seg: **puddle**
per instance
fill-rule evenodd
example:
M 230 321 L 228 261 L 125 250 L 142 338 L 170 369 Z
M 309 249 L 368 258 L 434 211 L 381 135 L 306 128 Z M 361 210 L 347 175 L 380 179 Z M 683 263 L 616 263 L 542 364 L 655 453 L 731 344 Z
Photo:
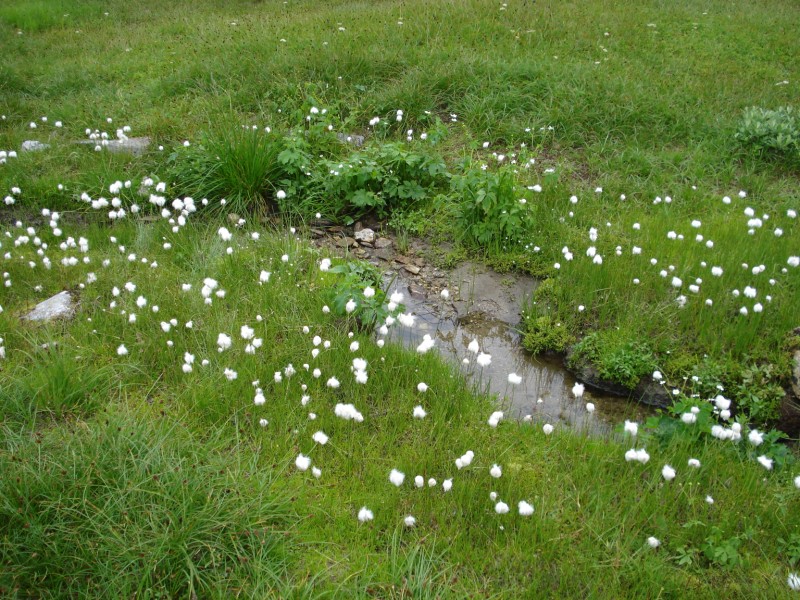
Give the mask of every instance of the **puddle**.
M 415 348 L 427 333 L 436 339 L 434 351 L 457 366 L 470 382 L 496 396 L 501 410 L 505 410 L 506 418 L 520 419 L 530 415 L 538 422 L 558 423 L 602 435 L 627 419 L 641 422 L 656 412 L 653 408 L 627 399 L 592 393 L 587 389 L 580 400 L 573 397 L 571 390 L 577 380 L 555 359 L 532 357 L 521 348 L 519 334 L 512 324 L 519 321 L 518 310 L 523 298 L 520 294 L 525 282 L 509 280 L 499 287 L 497 279 L 503 276 L 492 272 L 488 278 L 485 268 L 468 265 L 455 272 L 453 282 L 458 289 L 451 301 L 428 300 L 415 290 L 414 283 L 401 273 L 388 273 L 390 292 L 399 291 L 404 294 L 406 311 L 417 315 L 416 326 L 411 329 L 400 327 L 393 332 L 394 339 Z M 482 351 L 491 355 L 491 365 L 482 368 L 475 363 L 475 355 L 467 349 L 473 339 L 477 340 Z M 508 374 L 514 372 L 523 379 L 519 385 L 508 384 Z M 596 411 L 590 414 L 586 411 L 586 402 L 595 403 Z M 513 316 L 508 309 L 510 296 L 514 301 Z M 498 314 L 491 309 L 493 304 L 500 309 Z

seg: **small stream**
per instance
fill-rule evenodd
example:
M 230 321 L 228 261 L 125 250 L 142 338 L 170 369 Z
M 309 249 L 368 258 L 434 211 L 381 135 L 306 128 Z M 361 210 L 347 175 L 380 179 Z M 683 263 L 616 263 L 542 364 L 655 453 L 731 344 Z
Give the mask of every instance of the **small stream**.
M 415 286 L 402 272 L 389 274 L 389 292 L 399 291 L 404 294 L 406 310 L 418 316 L 413 329 L 401 327 L 394 332 L 405 345 L 415 348 L 427 333 L 435 339 L 434 349 L 444 358 L 457 365 L 469 381 L 497 396 L 500 409 L 505 411 L 507 418 L 521 419 L 529 415 L 538 422 L 564 425 L 597 434 L 605 434 L 626 419 L 641 422 L 655 413 L 654 409 L 631 400 L 594 393 L 587 389 L 582 398 L 576 399 L 570 391 L 577 380 L 566 370 L 558 359 L 532 357 L 520 346 L 520 335 L 509 321 L 514 322 L 502 308 L 498 311 L 506 320 L 502 320 L 483 309 L 488 305 L 509 304 L 499 297 L 505 293 L 516 301 L 517 312 L 522 300 L 519 289 L 514 289 L 514 283 L 506 283 L 502 289 L 494 282 L 484 280 L 488 275 L 499 276 L 483 269 L 469 265 L 454 273 L 457 292 L 453 301 L 429 300 L 411 292 Z M 483 368 L 475 364 L 475 355 L 467 349 L 473 339 L 477 340 L 482 351 L 491 355 L 491 364 Z M 508 373 L 515 373 L 523 379 L 517 386 L 508 383 Z M 595 404 L 594 414 L 586 410 L 586 402 Z M 489 296 L 480 298 L 482 287 Z M 515 310 L 514 318 L 518 323 L 519 317 Z

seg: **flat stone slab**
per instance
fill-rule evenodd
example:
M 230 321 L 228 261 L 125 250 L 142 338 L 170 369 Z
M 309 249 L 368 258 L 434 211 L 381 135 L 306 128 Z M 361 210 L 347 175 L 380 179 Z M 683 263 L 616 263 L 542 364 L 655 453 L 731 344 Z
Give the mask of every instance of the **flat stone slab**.
M 368 243 L 372 244 L 375 239 L 375 232 L 369 228 L 365 228 L 355 232 L 354 236 L 357 241 L 362 242 Z
M 104 148 L 110 152 L 123 154 L 140 155 L 146 152 L 151 142 L 150 137 L 132 137 L 125 140 L 109 140 L 107 145 Z M 75 143 L 95 147 L 99 143 L 91 140 L 80 140 Z
M 67 291 L 63 291 L 38 304 L 33 310 L 22 318 L 30 321 L 50 321 L 61 318 L 70 318 L 74 313 L 76 307 L 71 294 Z
M 32 152 L 45 150 L 51 147 L 49 144 L 43 143 L 36 140 L 26 140 L 22 142 L 21 149 L 24 152 Z
M 353 134 L 349 135 L 342 133 L 337 133 L 337 137 L 341 142 L 351 144 L 356 147 L 361 147 L 365 142 L 365 137 L 362 135 Z

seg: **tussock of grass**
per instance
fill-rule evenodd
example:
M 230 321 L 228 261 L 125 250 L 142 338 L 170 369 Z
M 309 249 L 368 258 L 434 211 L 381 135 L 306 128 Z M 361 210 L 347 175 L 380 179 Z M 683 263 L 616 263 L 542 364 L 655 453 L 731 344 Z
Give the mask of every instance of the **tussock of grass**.
M 282 531 L 291 521 L 287 503 L 273 488 L 269 474 L 257 471 L 253 459 L 217 436 L 200 439 L 173 422 L 111 412 L 93 422 L 41 432 L 35 440 L 5 431 L 0 458 L 4 475 L 0 490 L 0 552 L 3 568 L 0 584 L 4 595 L 51 597 L 95 597 L 163 594 L 172 597 L 197 595 L 205 597 L 242 593 L 261 595 L 276 589 L 285 573 L 291 540 Z

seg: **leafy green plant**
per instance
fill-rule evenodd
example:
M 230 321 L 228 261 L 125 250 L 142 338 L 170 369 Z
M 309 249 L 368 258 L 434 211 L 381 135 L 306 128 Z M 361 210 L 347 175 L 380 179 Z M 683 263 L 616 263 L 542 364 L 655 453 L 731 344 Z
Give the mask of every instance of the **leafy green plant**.
M 780 404 L 786 394 L 777 379 L 775 366 L 771 364 L 761 365 L 752 364 L 741 371 L 741 380 L 735 388 L 735 393 L 737 408 L 747 414 L 751 421 L 760 424 L 772 422 L 778 419 Z
M 800 534 L 796 533 L 792 533 L 787 539 L 782 538 L 778 538 L 778 546 L 782 554 L 785 555 L 790 566 L 794 568 L 800 563 Z
M 338 315 L 353 315 L 364 329 L 369 329 L 381 323 L 391 314 L 386 303 L 386 293 L 383 289 L 381 272 L 371 264 L 363 261 L 350 261 L 330 268 L 329 272 L 336 273 L 344 276 L 334 285 L 334 292 L 333 307 Z M 351 301 L 355 302 L 355 308 L 351 312 L 347 312 L 347 304 Z M 364 294 L 367 287 L 373 291 L 371 295 Z
M 442 157 L 428 150 L 412 149 L 402 142 L 390 142 L 367 147 L 353 153 L 344 161 L 324 160 L 317 167 L 315 184 L 319 193 L 333 203 L 332 212 L 336 214 L 347 214 L 353 219 L 368 212 L 374 212 L 380 217 L 384 217 L 397 207 L 405 207 L 429 197 L 448 180 L 449 175 Z
M 597 369 L 602 378 L 619 383 L 630 389 L 635 388 L 642 377 L 653 372 L 657 367 L 656 359 L 648 345 L 642 342 L 632 341 L 616 332 L 595 332 L 585 336 L 575 347 L 570 360 L 575 363 L 585 360 L 593 364 Z
M 675 549 L 676 554 L 672 558 L 679 566 L 686 567 L 690 567 L 698 563 L 700 551 L 696 548 L 689 545 L 682 545 Z
M 533 354 L 539 354 L 546 351 L 565 352 L 574 340 L 569 328 L 555 322 L 550 315 L 526 317 L 524 324 L 525 330 L 522 343 L 525 348 Z
M 560 305 L 561 291 L 555 278 L 548 278 L 540 283 L 527 303 L 523 311 L 523 334 L 522 344 L 530 353 L 539 354 L 546 351 L 565 352 L 574 341 L 573 328 L 565 323 L 560 312 Z
M 600 373 L 603 377 L 619 383 L 629 388 L 634 388 L 642 377 L 653 372 L 657 365 L 655 358 L 647 345 L 640 342 L 628 342 L 610 350 L 600 362 Z
M 458 225 L 466 240 L 474 244 L 485 245 L 515 245 L 523 241 L 528 223 L 526 204 L 520 203 L 513 170 L 504 167 L 496 172 L 474 168 L 466 164 L 462 173 L 452 178 L 452 191 L 460 200 L 460 210 L 458 216 Z
M 750 537 L 746 534 L 741 534 L 727 537 L 719 526 L 712 526 L 711 531 L 701 546 L 701 550 L 709 561 L 726 568 L 732 568 L 738 566 L 742 560 L 739 550 L 743 542 Z
M 766 152 L 772 152 L 792 156 L 800 156 L 800 117 L 793 107 L 787 106 L 772 110 L 756 107 L 751 107 L 745 110 L 735 136 L 740 142 Z

